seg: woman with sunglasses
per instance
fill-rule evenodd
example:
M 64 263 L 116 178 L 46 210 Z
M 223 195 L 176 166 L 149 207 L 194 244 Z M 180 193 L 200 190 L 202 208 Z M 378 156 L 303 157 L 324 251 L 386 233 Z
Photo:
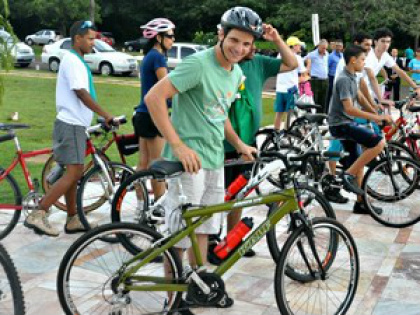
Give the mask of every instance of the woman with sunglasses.
M 140 155 L 137 170 L 147 169 L 151 161 L 160 158 L 164 143 L 164 139 L 153 122 L 144 101 L 144 97 L 147 93 L 156 83 L 167 75 L 168 71 L 167 67 L 166 54 L 171 48 L 175 40 L 174 31 L 175 26 L 170 20 L 163 18 L 156 18 L 141 26 L 144 38 L 150 39 L 143 50 L 145 56 L 140 67 L 141 83 L 141 97 L 140 104 L 136 107 L 133 122 L 135 133 L 139 140 Z M 153 189 L 155 200 L 164 194 L 165 190 L 165 184 L 161 182 L 152 182 Z M 139 206 L 144 205 L 140 201 Z

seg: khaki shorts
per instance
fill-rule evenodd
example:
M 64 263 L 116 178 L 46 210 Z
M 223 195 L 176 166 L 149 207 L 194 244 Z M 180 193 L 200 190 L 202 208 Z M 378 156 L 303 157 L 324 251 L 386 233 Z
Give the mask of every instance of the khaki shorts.
M 201 169 L 197 174 L 182 173 L 181 178 L 182 191 L 187 198 L 187 203 L 202 206 L 223 203 L 225 194 L 224 187 L 224 167 L 216 170 L 205 170 Z M 172 233 L 176 232 L 177 228 L 170 222 L 174 222 L 174 217 L 179 216 L 176 212 L 179 211 L 179 199 L 180 193 L 177 178 L 168 180 L 168 190 L 166 194 L 163 203 L 165 210 L 165 220 L 167 229 Z M 218 212 L 195 230 L 196 234 L 216 234 L 220 231 L 222 215 Z M 189 248 L 191 244 L 189 239 L 185 238 L 175 245 L 175 247 L 182 248 Z

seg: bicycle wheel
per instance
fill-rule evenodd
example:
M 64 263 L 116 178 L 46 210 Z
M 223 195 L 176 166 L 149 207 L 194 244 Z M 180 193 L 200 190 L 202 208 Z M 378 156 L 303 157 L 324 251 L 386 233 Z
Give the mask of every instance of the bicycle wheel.
M 403 157 L 393 157 L 391 166 L 387 159 L 382 159 L 372 166 L 367 172 L 363 181 L 362 188 L 366 193 L 363 200 L 371 215 L 376 221 L 387 226 L 399 228 L 406 227 L 420 221 L 420 209 L 418 206 L 418 202 L 420 195 L 420 191 L 416 189 L 420 176 L 420 165 L 415 161 L 411 159 Z
M 18 185 L 16 181 L 12 175 L 8 174 L 4 179 L 0 181 L 0 239 L 2 239 L 8 235 L 13 229 L 16 225 L 19 220 L 21 214 L 22 202 L 22 197 L 21 192 Z M 0 169 L 0 176 L 4 171 L 1 167 Z
M 41 182 L 42 188 L 45 193 L 47 193 L 51 187 L 47 180 L 47 176 L 56 165 L 57 164 L 52 154 L 45 163 L 41 174 Z M 59 209 L 67 212 L 67 208 L 64 196 L 63 196 L 55 203 L 53 204 Z M 88 156 L 85 160 L 84 174 L 86 174 L 93 166 L 93 164 L 90 156 Z M 110 161 L 109 157 L 104 153 L 103 153 L 98 150 L 98 153 L 101 159 L 109 163 Z
M 154 198 L 151 186 L 151 180 L 155 178 L 152 171 L 145 170 L 143 171 L 137 172 L 122 183 L 116 193 L 112 204 L 111 215 L 112 222 L 134 222 L 147 225 L 152 228 L 156 228 L 156 224 L 159 223 L 154 217 L 164 219 L 164 214 L 159 212 L 162 209 L 155 209 L 154 205 Z
M 318 218 L 313 220 L 312 226 L 308 229 L 303 225 L 293 232 L 285 243 L 276 267 L 274 285 L 277 304 L 281 314 L 286 315 L 291 314 L 295 315 L 318 314 L 345 314 L 353 301 L 357 288 L 359 276 L 359 260 L 356 245 L 352 237 L 346 228 L 335 220 L 328 218 Z M 287 270 L 291 264 L 304 276 L 310 279 L 310 281 L 301 282 L 288 277 Z M 333 253 L 329 252 L 330 248 L 331 238 L 336 238 L 338 246 Z M 326 268 L 325 265 L 329 259 L 334 260 Z M 309 245 L 313 240 L 314 246 Z M 320 258 L 317 263 L 316 255 Z
M 25 315 L 25 307 L 23 294 L 20 280 L 17 272 L 13 262 L 10 256 L 4 247 L 0 243 L 0 315 Z
M 87 215 L 89 212 L 89 217 L 96 223 L 99 225 L 105 224 L 111 222 L 111 205 L 114 194 L 123 181 L 124 181 L 135 172 L 128 166 L 121 163 L 114 162 L 110 162 L 106 164 L 107 170 L 107 174 L 105 174 L 101 167 L 97 165 L 88 172 L 82 179 L 77 191 L 77 209 L 80 220 L 86 229 L 90 229 L 89 221 L 87 219 Z M 108 175 L 112 182 L 107 182 Z
M 140 261 L 128 263 L 134 256 L 121 242 L 112 243 L 101 241 L 105 238 L 130 239 L 130 242 L 143 251 L 151 248 L 156 241 L 162 237 L 159 233 L 137 224 L 127 223 L 115 223 L 99 227 L 84 234 L 70 247 L 64 256 L 59 268 L 57 280 L 57 288 L 60 304 L 67 315 L 78 314 L 100 315 L 107 314 L 117 315 L 132 314 L 164 314 L 174 308 L 178 307 L 181 298 L 182 292 L 153 291 L 139 291 L 123 288 L 122 284 L 118 285 L 119 277 L 133 264 Z M 173 283 L 181 283 L 182 271 L 181 261 L 174 249 L 170 248 L 161 255 L 166 263 L 149 262 L 134 273 L 132 278 L 128 278 L 124 283 L 141 288 L 143 286 L 149 287 L 154 284 Z M 137 277 L 148 278 L 142 281 Z
M 335 213 L 327 199 L 316 189 L 307 185 L 300 185 L 295 189 L 299 207 L 311 220 L 316 217 L 327 217 L 335 219 L 336 217 Z M 266 235 L 268 247 L 271 255 L 274 261 L 277 262 L 280 257 L 282 246 L 289 234 L 292 232 L 290 224 L 290 216 L 286 216 L 274 226 Z M 269 208 L 268 217 L 277 210 L 277 205 L 273 204 Z M 293 270 L 291 267 L 289 271 L 291 277 L 298 277 L 298 275 L 293 275 Z

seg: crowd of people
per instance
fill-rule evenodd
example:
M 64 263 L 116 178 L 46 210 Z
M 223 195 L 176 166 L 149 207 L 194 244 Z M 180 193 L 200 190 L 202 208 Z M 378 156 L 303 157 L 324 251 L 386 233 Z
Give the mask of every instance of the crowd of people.
M 274 125 L 276 129 L 283 129 L 285 118 L 299 97 L 305 95 L 321 106 L 318 112 L 327 114 L 331 134 L 339 140 L 332 141 L 330 151 L 349 151 L 349 157 L 342 161 L 344 167 L 343 180 L 344 188 L 359 195 L 354 207 L 355 213 L 368 213 L 360 201 L 360 188 L 364 166 L 382 151 L 385 142 L 377 128 L 369 128 L 370 122 L 392 121 L 391 116 L 382 113 L 384 106 L 392 106 L 389 91 L 393 89 L 393 100 L 400 98 L 400 81 L 405 81 L 420 94 L 420 50 L 407 49 L 405 64 L 398 58 L 398 49 L 388 53 L 393 35 L 388 29 L 380 28 L 372 35 L 362 32 L 356 34 L 351 45 L 344 47 L 342 40 L 329 41 L 322 39 L 314 50 L 301 57 L 303 42 L 293 35 L 284 41 L 275 28 L 263 22 L 256 12 L 246 7 L 235 7 L 225 12 L 218 27 L 218 41 L 215 46 L 186 58 L 172 72 L 168 71 L 166 53 L 174 44 L 176 25 L 166 18 L 155 19 L 142 26 L 143 34 L 149 41 L 144 52 L 145 56 L 140 67 L 141 81 L 141 96 L 132 121 L 140 149 L 137 170 L 147 169 L 153 160 L 161 158 L 182 162 L 185 171 L 181 178 L 182 186 L 189 201 L 194 204 L 211 204 L 223 202 L 225 190 L 237 176 L 247 170 L 249 166 L 224 168 L 225 159 L 240 158 L 252 161 L 257 150 L 255 134 L 261 126 L 262 112 L 262 92 L 264 84 L 268 78 L 277 76 Z M 76 214 L 76 187 L 83 173 L 85 145 L 85 130 L 91 123 L 94 112 L 105 118 L 107 124 L 113 124 L 113 116 L 104 110 L 97 102 L 92 75 L 82 56 L 92 51 L 96 27 L 89 21 L 77 21 L 70 30 L 73 48 L 62 60 L 58 76 L 56 93 L 57 117 L 54 127 L 53 144 L 55 161 L 66 168 L 64 176 L 55 183 L 42 200 L 37 211 L 33 211 L 24 222 L 26 226 L 44 234 L 56 237 L 59 233 L 48 221 L 49 207 L 64 194 L 69 216 L 65 226 L 65 233 L 83 232 L 84 228 Z M 178 202 L 176 185 L 169 183 L 153 182 L 153 191 L 156 199 L 163 197 L 167 217 Z M 221 218 L 215 216 L 197 230 L 199 243 L 203 258 L 207 257 L 209 235 L 219 233 Z M 256 54 L 255 40 L 260 38 L 272 42 L 277 50 L 275 57 Z M 229 213 L 227 225 L 229 231 L 240 221 L 241 210 Z M 388 83 L 385 94 L 381 91 L 377 77 L 380 71 Z M 347 202 L 348 199 L 339 194 L 327 197 L 334 202 Z M 190 246 L 187 242 L 179 242 L 179 255 Z M 336 161 L 330 161 L 330 172 L 335 173 Z M 190 254 L 190 265 L 195 266 L 194 256 Z M 402 68 L 412 72 L 411 78 Z M 254 256 L 254 252 L 248 252 L 246 256 Z

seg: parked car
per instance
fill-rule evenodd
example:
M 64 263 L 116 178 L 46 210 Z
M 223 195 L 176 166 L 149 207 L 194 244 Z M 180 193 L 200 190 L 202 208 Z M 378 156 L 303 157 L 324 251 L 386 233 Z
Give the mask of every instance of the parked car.
M 115 74 L 119 73 L 125 75 L 129 75 L 136 69 L 137 63 L 135 59 L 131 55 L 120 52 L 118 52 L 106 43 L 96 38 L 92 53 L 88 54 L 84 56 L 86 62 L 92 71 L 107 75 Z M 65 54 L 68 53 L 71 48 L 71 38 L 65 38 L 53 44 L 44 46 L 41 58 L 43 64 L 48 64 L 50 71 L 56 72 L 58 71 L 60 62 Z
M 145 46 L 148 41 L 148 39 L 144 38 L 138 38 L 138 39 L 130 41 L 126 41 L 124 44 L 124 47 L 130 52 L 143 50 Z
M 59 32 L 52 30 L 50 30 L 46 29 L 48 30 L 43 30 L 39 31 L 34 34 L 26 36 L 25 41 L 28 45 L 32 46 L 32 45 L 36 44 L 40 45 L 41 44 L 45 45 L 46 44 L 50 44 L 55 42 L 61 38 L 61 36 Z
M 96 34 L 96 39 L 102 40 L 103 41 L 109 45 L 112 46 L 114 46 L 115 42 L 114 38 L 111 32 L 103 32 L 97 31 Z
M 190 43 L 174 43 L 171 49 L 167 52 L 168 60 L 168 67 L 171 68 L 175 68 L 182 60 L 184 58 L 197 52 L 204 50 L 208 48 L 208 47 L 209 46 Z
M 24 43 L 20 42 L 17 38 L 12 36 L 11 34 L 4 30 L 0 30 L 1 45 L 0 46 L 0 52 L 4 51 L 6 48 L 10 53 L 13 59 L 15 65 L 22 67 L 28 67 L 33 60 L 35 59 L 35 55 L 33 49 Z

